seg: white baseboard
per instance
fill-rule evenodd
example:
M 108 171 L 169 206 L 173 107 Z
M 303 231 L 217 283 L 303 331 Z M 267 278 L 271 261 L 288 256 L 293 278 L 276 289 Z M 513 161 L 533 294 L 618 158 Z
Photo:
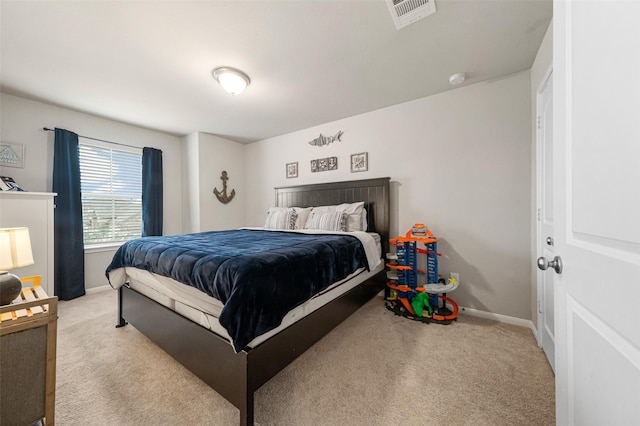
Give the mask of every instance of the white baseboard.
M 101 286 L 89 288 L 86 288 L 85 291 L 86 294 L 89 294 L 101 292 L 114 289 L 109 285 L 105 285 Z
M 530 329 L 534 335 L 534 337 L 537 337 L 537 330 L 535 326 L 531 320 L 529 320 L 503 315 L 479 310 L 471 308 L 464 307 L 460 306 L 459 309 L 459 313 L 482 318 L 489 319 L 504 323 L 525 327 Z

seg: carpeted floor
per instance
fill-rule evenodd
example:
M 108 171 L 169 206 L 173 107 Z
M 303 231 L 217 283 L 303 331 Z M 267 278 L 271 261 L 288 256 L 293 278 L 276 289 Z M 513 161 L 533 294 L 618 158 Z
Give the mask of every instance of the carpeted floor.
M 385 309 L 381 297 L 376 297 L 256 392 L 256 422 L 262 425 L 544 425 L 555 425 L 554 377 L 542 350 L 538 347 L 530 330 L 470 316 L 462 316 L 451 325 L 424 324 L 397 317 Z M 116 291 L 105 291 L 60 303 L 59 312 L 57 368 L 56 419 L 57 425 L 238 425 L 238 410 L 143 336 L 132 326 L 115 329 L 117 295 Z

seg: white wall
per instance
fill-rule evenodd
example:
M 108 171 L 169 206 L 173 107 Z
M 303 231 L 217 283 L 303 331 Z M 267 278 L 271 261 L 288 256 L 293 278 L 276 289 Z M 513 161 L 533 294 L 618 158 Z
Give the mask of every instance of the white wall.
M 12 143 L 25 145 L 25 165 L 24 169 L 5 167 L 0 167 L 0 174 L 11 176 L 28 191 L 48 192 L 52 191 L 53 147 L 54 133 L 42 131 L 42 127 L 57 127 L 66 129 L 82 135 L 141 147 L 148 146 L 163 150 L 164 192 L 164 215 L 163 232 L 168 235 L 182 233 L 182 203 L 175 200 L 181 200 L 181 186 L 182 174 L 180 138 L 174 136 L 71 110 L 6 94 L 0 94 L 0 136 L 2 141 Z M 105 251 L 86 253 L 85 258 L 85 285 L 87 289 L 107 285 L 104 271 L 116 249 L 110 249 Z
M 547 31 L 536 56 L 536 58 L 531 69 L 531 121 L 532 125 L 531 146 L 532 170 L 531 191 L 531 196 L 532 208 L 535 210 L 537 206 L 537 180 L 536 176 L 537 164 L 536 143 L 537 101 L 537 96 L 546 80 L 552 71 L 553 51 L 553 26 L 551 21 L 548 27 Z M 531 263 L 532 297 L 531 313 L 533 324 L 537 326 L 537 300 L 538 296 L 537 281 L 537 267 L 534 261 Z M 537 215 L 533 214 L 531 222 L 531 251 L 534 257 L 537 257 Z
M 187 160 L 183 162 L 185 180 L 183 194 L 183 200 L 185 207 L 184 218 L 184 233 L 238 228 L 244 225 L 245 193 L 244 159 L 244 145 L 211 134 L 200 132 L 195 132 L 183 138 L 183 154 Z M 232 190 L 236 191 L 234 197 L 226 204 L 221 203 L 213 192 L 214 188 L 223 193 L 222 170 L 227 172 L 227 194 L 230 198 Z
M 531 103 L 530 74 L 526 71 L 487 82 L 470 85 L 436 95 L 247 145 L 245 158 L 246 194 L 246 226 L 263 225 L 265 212 L 274 202 L 274 187 L 278 186 L 390 176 L 391 180 L 391 235 L 403 234 L 413 223 L 424 222 L 440 239 L 440 272 L 447 277 L 449 272 L 460 273 L 461 285 L 451 296 L 462 306 L 525 319 L 531 318 L 531 139 Z M 310 173 L 310 159 L 338 156 L 338 170 Z M 350 153 L 369 152 L 369 168 L 368 172 L 350 173 Z M 321 148 L 307 144 L 319 134 L 332 135 L 343 130 L 342 140 Z M 299 178 L 285 179 L 285 163 L 299 161 Z
M 224 139 L 208 133 L 199 133 L 199 145 L 200 217 L 200 231 L 231 229 L 244 226 L 244 216 L 246 195 L 244 170 L 245 166 L 244 157 L 244 145 Z M 219 201 L 213 192 L 214 188 L 221 192 L 223 191 L 223 183 L 221 176 L 223 170 L 227 172 L 227 194 L 231 197 L 231 191 L 235 189 L 235 196 L 229 203 L 224 204 Z
M 183 185 L 182 192 L 183 214 L 183 226 L 182 228 L 184 233 L 191 233 L 198 232 L 200 227 L 200 214 L 199 199 L 198 195 L 200 191 L 198 154 L 199 156 L 198 132 L 194 132 L 182 138 L 182 149 Z

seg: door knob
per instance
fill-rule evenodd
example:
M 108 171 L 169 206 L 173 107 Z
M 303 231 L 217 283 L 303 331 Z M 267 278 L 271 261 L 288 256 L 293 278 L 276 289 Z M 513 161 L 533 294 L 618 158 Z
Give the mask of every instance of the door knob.
M 546 241 L 547 245 L 552 246 L 554 246 L 554 239 L 550 236 L 546 238 Z
M 553 260 L 549 261 L 543 255 L 537 259 L 537 265 L 540 270 L 546 270 L 550 267 L 555 270 L 556 274 L 561 274 L 563 269 L 562 261 L 559 256 L 555 256 Z

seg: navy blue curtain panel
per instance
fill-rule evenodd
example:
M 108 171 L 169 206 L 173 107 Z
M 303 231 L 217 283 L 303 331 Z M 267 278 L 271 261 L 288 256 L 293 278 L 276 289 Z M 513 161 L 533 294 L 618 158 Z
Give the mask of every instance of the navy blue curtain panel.
M 53 180 L 53 192 L 58 193 L 55 199 L 54 220 L 54 294 L 62 300 L 70 300 L 85 294 L 84 277 L 85 273 L 80 171 L 78 143 L 78 135 L 67 130 L 55 128 Z
M 144 147 L 142 157 L 142 236 L 161 236 L 163 229 L 163 181 L 162 158 L 162 151 L 154 148 Z

